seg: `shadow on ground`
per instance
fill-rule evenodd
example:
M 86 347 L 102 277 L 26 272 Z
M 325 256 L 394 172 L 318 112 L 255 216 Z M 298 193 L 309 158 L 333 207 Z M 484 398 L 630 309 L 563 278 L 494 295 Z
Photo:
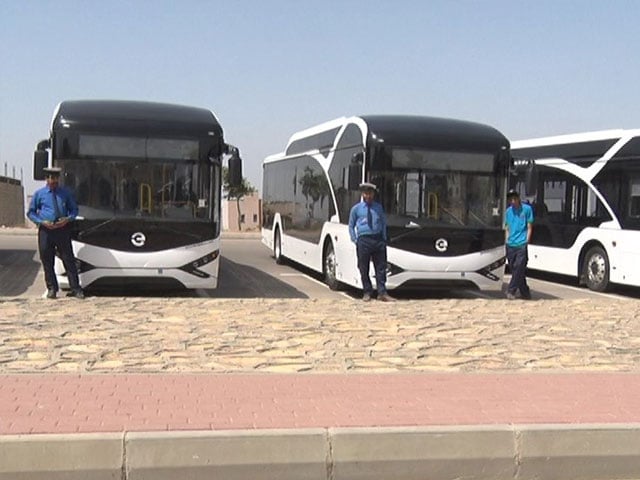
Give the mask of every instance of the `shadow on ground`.
M 18 296 L 26 293 L 33 283 L 38 275 L 40 268 L 40 263 L 33 260 L 36 254 L 36 250 L 3 250 L 0 256 L 0 296 Z
M 527 271 L 527 278 L 534 278 L 554 283 L 580 288 L 587 289 L 586 285 L 581 285 L 576 277 L 537 271 Z M 606 293 L 610 293 L 624 296 L 626 297 L 640 299 L 640 288 L 636 287 L 620 285 L 610 285 L 610 286 Z M 549 296 L 549 298 L 556 298 L 558 297 Z
M 96 289 L 90 287 L 85 290 L 88 296 L 131 296 L 154 297 L 192 297 L 227 298 L 308 298 L 307 295 L 287 284 L 253 267 L 237 263 L 223 257 L 221 259 L 218 283 L 218 288 L 214 289 L 189 290 L 183 289 L 160 289 L 149 286 L 103 287 Z

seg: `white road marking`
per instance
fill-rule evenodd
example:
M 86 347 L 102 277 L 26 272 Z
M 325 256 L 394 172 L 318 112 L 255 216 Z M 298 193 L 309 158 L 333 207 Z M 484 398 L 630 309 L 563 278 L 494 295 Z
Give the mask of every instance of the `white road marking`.
M 624 297 L 619 295 L 600 292 L 595 291 L 585 288 L 576 287 L 559 283 L 553 282 L 537 279 L 528 278 L 529 281 L 534 281 L 546 284 L 555 287 L 559 287 L 582 293 L 586 293 L 611 299 L 619 299 Z
M 307 279 L 317 284 L 325 287 L 328 288 L 328 286 L 324 283 L 317 280 L 305 274 L 301 273 L 281 273 L 280 276 L 285 277 L 302 277 Z
M 324 283 L 315 279 L 314 278 L 302 273 L 280 273 L 279 276 L 284 277 L 302 277 L 307 279 L 319 285 L 324 287 L 325 289 L 330 290 L 327 284 Z M 333 292 L 339 294 L 349 299 L 353 299 L 353 297 L 344 292 L 338 291 Z
M 465 293 L 481 298 L 487 299 L 491 299 L 495 297 L 493 297 L 484 293 L 485 292 L 474 290 L 467 290 Z
M 321 285 L 326 288 L 329 288 L 326 283 L 324 283 L 306 274 L 302 273 L 281 273 L 280 276 L 283 277 L 302 277 L 312 281 L 314 283 L 318 283 L 316 284 Z

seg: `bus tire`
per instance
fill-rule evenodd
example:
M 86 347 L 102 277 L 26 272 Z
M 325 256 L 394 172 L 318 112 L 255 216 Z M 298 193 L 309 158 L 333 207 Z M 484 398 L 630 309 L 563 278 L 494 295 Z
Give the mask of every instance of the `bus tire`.
M 588 288 L 594 291 L 603 292 L 609 288 L 609 262 L 608 257 L 604 249 L 598 246 L 596 246 L 589 249 L 585 257 L 582 271 L 583 273 L 583 277 Z
M 330 240 L 326 245 L 324 250 L 323 263 L 323 267 L 324 281 L 330 289 L 335 291 L 340 289 L 340 283 L 337 279 L 336 270 L 336 257 L 334 248 Z
M 277 228 L 275 232 L 274 239 L 273 255 L 275 260 L 276 264 L 281 265 L 285 264 L 285 259 L 282 253 L 282 246 L 280 230 Z

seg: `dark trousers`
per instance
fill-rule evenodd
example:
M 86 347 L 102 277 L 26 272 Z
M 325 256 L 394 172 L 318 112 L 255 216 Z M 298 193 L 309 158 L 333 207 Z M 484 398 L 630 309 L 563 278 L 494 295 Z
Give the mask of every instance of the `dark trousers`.
M 511 279 L 508 288 L 509 293 L 515 294 L 518 289 L 523 297 L 530 297 L 530 290 L 526 282 L 526 268 L 528 261 L 528 254 L 527 245 L 519 247 L 514 247 L 506 246 L 506 252 L 507 258 L 511 272 Z
M 40 227 L 38 231 L 38 242 L 40 258 L 44 270 L 46 286 L 50 289 L 58 291 L 59 287 L 55 274 L 54 268 L 55 252 L 57 250 L 63 262 L 69 281 L 70 288 L 77 291 L 80 287 L 77 269 L 72 249 L 71 236 L 71 230 L 69 225 L 58 229 L 48 229 L 44 227 Z
M 386 294 L 386 267 L 387 261 L 386 244 L 380 235 L 365 235 L 358 238 L 356 247 L 357 247 L 358 268 L 360 273 L 364 293 L 373 293 L 373 287 L 369 275 L 369 267 L 370 261 L 373 261 L 378 294 Z

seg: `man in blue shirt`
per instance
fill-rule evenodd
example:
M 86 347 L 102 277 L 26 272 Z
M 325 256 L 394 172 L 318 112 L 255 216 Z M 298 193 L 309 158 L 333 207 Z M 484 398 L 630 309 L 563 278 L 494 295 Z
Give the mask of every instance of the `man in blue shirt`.
M 38 243 L 41 262 L 43 266 L 47 291 L 47 298 L 55 299 L 59 288 L 54 269 L 55 252 L 57 250 L 62 260 L 68 276 L 71 291 L 69 295 L 80 299 L 84 299 L 84 292 L 80 286 L 76 264 L 72 248 L 70 223 L 78 216 L 78 208 L 72 192 L 63 187 L 59 186 L 60 168 L 53 167 L 44 169 L 46 177 L 46 186 L 36 191 L 33 196 L 27 214 L 28 218 L 38 226 Z
M 378 300 L 387 302 L 396 300 L 389 296 L 386 290 L 386 272 L 387 254 L 386 250 L 387 236 L 387 228 L 386 219 L 382 205 L 373 199 L 377 188 L 375 184 L 366 182 L 359 185 L 362 193 L 362 201 L 353 206 L 350 212 L 349 223 L 349 231 L 351 239 L 356 245 L 358 265 L 364 292 L 363 297 L 364 302 L 371 300 L 373 288 L 369 274 L 369 266 L 371 260 L 374 265 L 376 282 L 378 294 Z
M 505 218 L 506 252 L 507 258 L 511 272 L 511 280 L 508 286 L 507 294 L 507 298 L 511 300 L 516 298 L 516 292 L 519 290 L 522 299 L 531 299 L 531 293 L 526 281 L 526 268 L 528 261 L 528 251 L 527 246 L 531 238 L 534 218 L 532 206 L 522 203 L 518 192 L 514 190 L 510 190 L 507 195 L 507 199 L 510 205 L 506 212 Z

